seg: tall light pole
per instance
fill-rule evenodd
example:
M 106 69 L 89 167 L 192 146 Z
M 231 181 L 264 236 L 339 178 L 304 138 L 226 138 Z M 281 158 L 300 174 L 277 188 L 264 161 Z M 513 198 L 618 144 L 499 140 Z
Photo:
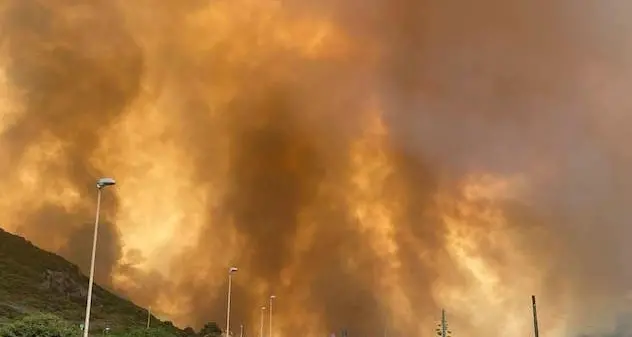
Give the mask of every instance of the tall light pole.
M 116 184 L 115 180 L 111 178 L 101 178 L 97 180 L 96 186 L 98 194 L 97 199 L 96 218 L 94 228 L 93 241 L 91 259 L 91 263 L 89 279 L 87 298 L 84 327 L 83 336 L 88 337 L 89 329 L 90 316 L 92 297 L 92 291 L 94 279 L 95 261 L 96 250 L 98 234 L 98 228 L 100 212 L 102 189 L 108 186 L 112 186 Z
M 151 314 L 151 306 L 149 306 L 148 309 L 147 324 L 146 328 L 148 329 L 150 328 Z
M 240 337 L 243 337 L 243 329 L 244 327 L 242 323 L 240 326 Z
M 238 268 L 234 267 L 229 268 L 228 277 L 228 293 L 227 308 L 226 329 L 226 337 L 229 337 L 230 333 L 230 314 L 231 302 L 232 280 L 232 275 L 238 271 Z
M 262 306 L 261 309 L 260 327 L 260 333 L 259 337 L 263 337 L 264 321 L 264 316 L 266 307 L 264 306 Z
M 271 295 L 269 298 L 269 336 L 267 337 L 272 337 L 273 335 L 273 326 L 272 322 L 273 308 L 273 301 L 276 297 L 275 295 Z

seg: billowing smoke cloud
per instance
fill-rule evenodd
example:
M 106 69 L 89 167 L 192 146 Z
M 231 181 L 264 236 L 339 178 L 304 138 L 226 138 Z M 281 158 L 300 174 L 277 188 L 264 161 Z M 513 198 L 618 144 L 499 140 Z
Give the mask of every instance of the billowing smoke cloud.
M 104 195 L 104 226 L 97 269 L 99 281 L 181 325 L 200 326 L 209 320 L 224 321 L 228 267 L 235 265 L 232 330 L 244 323 L 248 334 L 258 334 L 260 309 L 276 293 L 274 336 L 300 333 L 317 336 L 348 329 L 351 335 L 432 335 L 440 307 L 447 308 L 455 334 L 527 334 L 530 330 L 529 295 L 539 295 L 543 329 L 549 335 L 630 334 L 617 320 L 628 314 L 631 269 L 626 266 L 627 204 L 632 200 L 631 157 L 625 147 L 632 118 L 628 112 L 631 101 L 624 92 L 630 80 L 629 6 L 620 0 L 598 7 L 586 1 L 481 1 L 477 2 L 385 0 L 308 3 L 304 1 L 93 1 L 87 4 L 68 1 L 4 0 L 0 6 L 2 21 L 0 53 L 0 167 L 3 173 L 0 221 L 2 225 L 86 267 L 95 197 L 92 184 L 97 176 L 113 175 L 120 183 Z
M 20 2 L 4 1 L 2 43 L 7 62 L 3 71 L 19 102 L 19 116 L 4 115 L 3 122 L 2 146 L 7 158 L 2 163 L 6 184 L 15 186 L 7 196 L 12 199 L 10 208 L 14 210 L 19 220 L 13 224 L 18 232 L 34 240 L 45 248 L 59 251 L 83 266 L 89 265 L 86 253 L 91 247 L 90 241 L 92 204 L 97 196 L 88 189 L 100 171 L 90 161 L 90 156 L 99 145 L 104 129 L 118 118 L 127 104 L 137 95 L 142 63 L 141 51 L 129 35 L 121 28 L 122 17 L 107 1 L 95 2 L 87 7 L 64 1 L 32 1 Z M 119 258 L 120 248 L 117 236 L 103 235 L 101 239 L 104 248 L 100 250 L 101 279 L 105 281 Z M 29 189 L 42 196 L 31 203 L 21 204 L 19 195 Z M 62 195 L 63 203 L 45 201 L 47 195 Z M 113 200 L 108 200 L 106 213 L 112 208 Z M 79 33 L 89 29 L 90 34 Z

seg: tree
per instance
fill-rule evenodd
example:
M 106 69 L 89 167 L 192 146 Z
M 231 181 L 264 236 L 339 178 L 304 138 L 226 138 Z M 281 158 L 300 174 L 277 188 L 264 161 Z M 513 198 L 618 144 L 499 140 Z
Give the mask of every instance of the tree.
M 0 327 L 0 337 L 76 337 L 80 332 L 80 328 L 69 323 L 51 314 L 35 314 L 23 318 Z
M 214 322 L 208 322 L 210 323 L 206 323 L 199 333 L 199 336 L 217 337 L 222 335 L 222 331 L 220 327 Z
M 149 329 L 142 327 L 143 328 L 135 328 L 125 331 L 127 332 L 112 334 L 113 337 L 176 337 L 175 334 L 163 328 L 157 327 L 150 327 Z
M 196 334 L 193 328 L 191 327 L 186 327 L 183 331 L 183 332 L 182 336 L 186 336 L 187 337 L 191 336 L 195 336 Z
M 148 329 L 144 327 L 135 328 L 128 330 L 124 332 L 116 333 L 111 334 L 112 337 L 176 337 L 175 334 L 165 329 L 158 327 L 151 327 Z

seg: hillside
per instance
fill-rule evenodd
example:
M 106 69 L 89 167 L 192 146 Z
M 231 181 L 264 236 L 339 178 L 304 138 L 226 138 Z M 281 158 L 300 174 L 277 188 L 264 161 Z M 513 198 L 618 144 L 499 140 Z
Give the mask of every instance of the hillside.
M 0 229 L 0 322 L 39 312 L 52 313 L 79 326 L 84 320 L 88 277 L 82 274 L 77 266 L 55 254 L 39 249 L 23 238 Z M 122 298 L 96 285 L 93 289 L 93 303 L 91 315 L 91 331 L 101 331 L 106 327 L 117 330 L 146 325 L 147 311 Z M 177 333 L 181 331 L 168 323 L 164 323 L 152 316 L 152 325 L 160 324 Z

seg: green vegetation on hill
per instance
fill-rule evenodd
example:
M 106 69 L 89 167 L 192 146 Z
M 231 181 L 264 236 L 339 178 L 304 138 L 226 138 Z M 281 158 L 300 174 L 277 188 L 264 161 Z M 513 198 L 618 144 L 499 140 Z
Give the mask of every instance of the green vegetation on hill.
M 0 326 L 0 337 L 78 337 L 82 335 L 82 331 L 72 324 L 58 317 L 51 314 L 33 314 L 5 324 Z M 164 327 L 155 327 L 147 329 L 138 327 L 121 331 L 104 331 L 101 333 L 94 333 L 91 335 L 97 335 L 115 337 L 175 337 L 177 334 Z
M 42 324 L 54 324 L 55 319 L 79 330 L 84 318 L 88 278 L 82 274 L 77 266 L 52 253 L 39 249 L 23 238 L 11 234 L 0 229 L 0 326 L 4 329 L 21 324 L 33 324 L 34 320 Z M 110 329 L 112 337 L 116 335 L 117 331 L 124 331 L 135 336 L 148 333 L 145 329 L 147 314 L 146 310 L 137 306 L 131 302 L 115 295 L 103 288 L 95 285 L 93 292 L 93 301 L 90 330 L 100 335 L 106 327 Z M 173 336 L 182 335 L 183 331 L 176 328 L 169 322 L 162 322 L 152 316 L 153 336 L 166 336 L 157 332 L 161 331 Z M 55 318 L 50 317 L 45 314 L 53 314 Z M 133 333 L 137 330 L 142 332 Z

